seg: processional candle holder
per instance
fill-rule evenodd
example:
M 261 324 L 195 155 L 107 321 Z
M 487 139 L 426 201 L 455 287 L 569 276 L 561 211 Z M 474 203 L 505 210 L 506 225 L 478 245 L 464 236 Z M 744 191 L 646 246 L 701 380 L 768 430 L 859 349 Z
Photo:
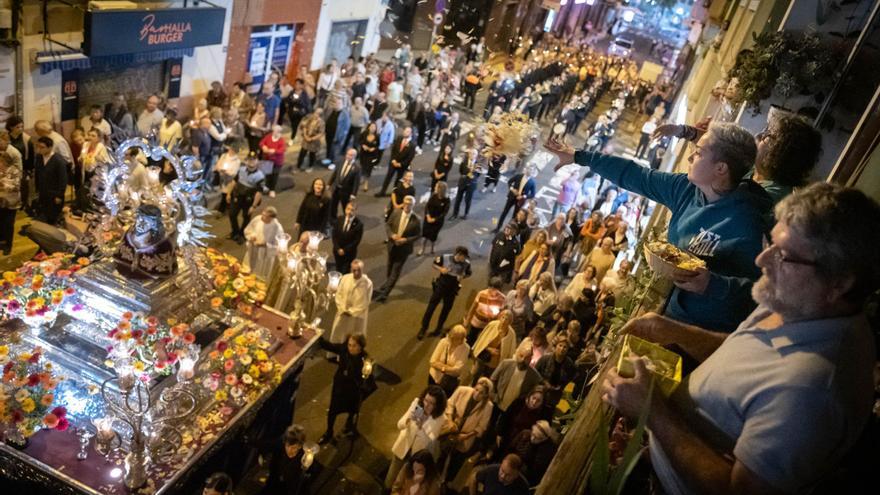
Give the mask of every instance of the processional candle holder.
M 279 262 L 292 298 L 293 306 L 289 316 L 288 336 L 292 339 L 300 338 L 305 330 L 309 329 L 318 333 L 321 321 L 320 314 L 329 307 L 330 302 L 334 300 L 342 275 L 338 272 L 332 271 L 328 272 L 326 266 L 326 257 L 318 253 L 318 247 L 323 236 L 320 232 L 310 231 L 306 233 L 308 240 L 303 250 L 302 244 L 296 244 L 293 249 L 288 249 L 290 236 L 286 234 L 277 236 Z
M 183 434 L 173 423 L 192 414 L 196 406 L 196 397 L 190 389 L 190 380 L 194 373 L 197 352 L 183 355 L 178 364 L 178 384 L 163 389 L 156 400 L 150 394 L 148 381 L 136 376 L 130 365 L 122 358 L 114 365 L 118 375 L 102 382 L 101 395 L 114 416 L 96 420 L 96 450 L 104 455 L 112 451 L 114 440 L 120 446 L 119 433 L 113 429 L 113 422 L 117 420 L 127 425 L 131 431 L 128 448 L 124 464 L 124 485 L 132 491 L 146 484 L 148 467 L 152 461 L 168 460 L 182 443 Z M 115 382 L 120 394 L 113 394 L 108 386 Z

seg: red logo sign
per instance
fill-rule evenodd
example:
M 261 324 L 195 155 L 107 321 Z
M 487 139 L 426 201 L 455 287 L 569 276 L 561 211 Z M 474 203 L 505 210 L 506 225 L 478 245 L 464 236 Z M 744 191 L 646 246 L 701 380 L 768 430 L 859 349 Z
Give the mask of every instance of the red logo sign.
M 190 22 L 173 22 L 157 25 L 155 23 L 156 16 L 153 14 L 148 14 L 142 20 L 144 23 L 139 33 L 139 41 L 145 41 L 149 45 L 160 45 L 178 43 L 182 42 L 185 33 L 192 31 L 192 26 Z
M 64 83 L 63 90 L 64 95 L 75 95 L 77 91 L 77 82 L 75 81 L 68 81 Z

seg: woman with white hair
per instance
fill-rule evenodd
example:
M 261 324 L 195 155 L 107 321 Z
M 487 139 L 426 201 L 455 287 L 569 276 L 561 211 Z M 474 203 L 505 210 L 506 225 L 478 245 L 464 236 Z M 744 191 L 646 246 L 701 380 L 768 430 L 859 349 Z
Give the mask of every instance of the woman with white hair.
M 277 211 L 274 207 L 270 206 L 264 209 L 260 215 L 253 218 L 244 230 L 247 247 L 243 262 L 243 266 L 264 279 L 268 279 L 276 257 L 277 237 L 285 232 L 277 217 Z

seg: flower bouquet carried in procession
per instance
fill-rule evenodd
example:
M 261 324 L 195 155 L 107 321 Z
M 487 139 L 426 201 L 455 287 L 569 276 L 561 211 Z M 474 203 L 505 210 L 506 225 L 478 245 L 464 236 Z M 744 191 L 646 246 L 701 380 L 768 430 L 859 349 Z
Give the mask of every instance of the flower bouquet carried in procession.
M 139 313 L 125 312 L 116 327 L 106 335 L 113 341 L 108 350 L 108 358 L 105 364 L 109 367 L 131 366 L 131 371 L 143 381 L 147 381 L 154 375 L 169 375 L 178 359 L 184 355 L 198 356 L 198 347 L 195 343 L 195 337 L 188 324 L 177 322 L 171 319 L 164 323 L 154 316 L 146 316 Z
M 211 306 L 215 308 L 236 309 L 248 315 L 252 312 L 252 307 L 260 307 L 265 299 L 267 286 L 253 274 L 243 267 L 236 258 L 212 248 L 207 248 L 206 253 L 207 266 L 203 268 L 208 271 L 213 284 L 215 294 L 211 301 Z
M 33 260 L 25 263 L 14 271 L 5 271 L 0 285 L 0 321 L 18 317 L 33 319 L 50 320 L 63 302 L 74 294 L 73 278 L 77 271 L 89 264 L 89 259 L 84 257 L 76 258 L 73 254 L 57 253 L 48 256 L 40 252 Z
M 66 430 L 69 425 L 64 407 L 53 407 L 55 400 L 54 392 L 58 383 L 62 378 L 54 376 L 51 363 L 45 362 L 42 356 L 42 351 L 38 346 L 29 352 L 23 352 L 13 356 L 9 354 L 9 347 L 0 344 L 0 361 L 3 365 L 2 381 L 0 381 L 0 438 L 14 443 L 21 444 L 38 430 L 42 428 Z
M 204 387 L 213 392 L 215 400 L 222 402 L 230 401 L 240 404 L 252 401 L 264 390 L 271 385 L 277 385 L 281 380 L 281 365 L 267 354 L 271 343 L 257 328 L 248 328 L 237 334 L 237 328 L 230 328 L 218 339 L 200 368 L 207 372 L 202 381 Z

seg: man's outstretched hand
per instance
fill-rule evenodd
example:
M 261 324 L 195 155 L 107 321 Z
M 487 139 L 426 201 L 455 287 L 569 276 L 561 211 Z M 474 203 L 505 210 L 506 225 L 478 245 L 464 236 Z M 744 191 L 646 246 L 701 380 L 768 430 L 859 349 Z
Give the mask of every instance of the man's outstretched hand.
M 576 150 L 570 145 L 556 141 L 549 141 L 545 144 L 545 148 L 550 152 L 557 156 L 559 160 L 558 164 L 554 168 L 555 171 L 564 166 L 569 164 L 574 163 L 574 154 Z

